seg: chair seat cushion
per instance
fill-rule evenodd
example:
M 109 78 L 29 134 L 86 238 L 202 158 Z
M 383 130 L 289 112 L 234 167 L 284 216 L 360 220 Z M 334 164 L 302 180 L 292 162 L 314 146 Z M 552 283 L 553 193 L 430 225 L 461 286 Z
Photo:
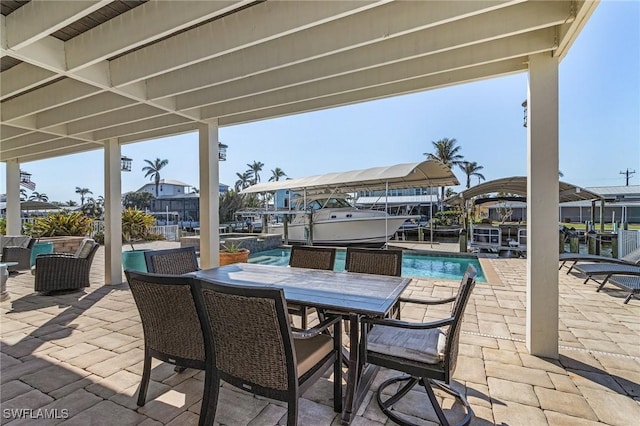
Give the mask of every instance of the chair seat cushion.
M 327 335 L 321 334 L 308 339 L 294 339 L 295 350 L 297 363 L 297 372 L 299 378 L 303 375 L 318 363 L 322 359 L 333 351 L 333 338 Z
M 429 364 L 436 364 L 442 361 L 446 342 L 446 335 L 441 329 L 409 329 L 376 325 L 372 329 L 368 334 L 367 343 L 368 341 L 367 349 L 373 352 Z

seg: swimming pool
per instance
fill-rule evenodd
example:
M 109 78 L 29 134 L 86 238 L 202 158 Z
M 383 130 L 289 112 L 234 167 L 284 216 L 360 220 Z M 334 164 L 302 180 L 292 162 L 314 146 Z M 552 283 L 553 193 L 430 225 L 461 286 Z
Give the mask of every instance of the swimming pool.
M 481 265 L 477 258 L 468 257 L 444 256 L 431 255 L 418 253 L 413 253 L 405 251 L 403 254 L 402 271 L 402 276 L 411 277 L 426 277 L 443 279 L 460 280 L 466 270 L 468 265 L 471 264 L 478 270 L 477 282 L 486 282 Z M 249 263 L 256 263 L 280 266 L 286 266 L 289 262 L 290 248 L 284 247 L 251 254 L 249 258 Z M 339 271 L 343 271 L 345 267 L 346 250 L 337 250 L 334 270 Z

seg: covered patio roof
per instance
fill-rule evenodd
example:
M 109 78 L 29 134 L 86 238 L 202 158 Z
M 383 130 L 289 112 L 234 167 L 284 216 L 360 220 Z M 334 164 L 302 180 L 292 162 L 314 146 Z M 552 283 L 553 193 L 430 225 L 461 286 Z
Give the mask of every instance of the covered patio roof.
M 1 132 L 0 161 L 16 160 L 21 163 L 102 148 L 107 140 L 116 140 L 121 144 L 191 132 L 204 124 L 232 125 L 447 86 L 486 78 L 527 71 L 529 56 L 546 52 L 562 59 L 598 2 L 476 1 L 437 2 L 341 1 L 330 2 L 310 1 L 271 2 L 242 0 L 218 1 L 94 1 L 2 1 L 0 67 Z

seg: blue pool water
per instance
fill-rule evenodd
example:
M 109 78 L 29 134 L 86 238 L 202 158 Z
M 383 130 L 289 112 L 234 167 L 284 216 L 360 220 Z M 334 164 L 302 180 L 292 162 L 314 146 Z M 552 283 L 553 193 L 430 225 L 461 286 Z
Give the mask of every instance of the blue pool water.
M 402 266 L 402 276 L 411 277 L 426 277 L 444 279 L 457 280 L 461 279 L 469 264 L 472 264 L 478 271 L 477 282 L 486 282 L 479 260 L 475 258 L 448 256 L 439 256 L 423 254 L 404 252 Z M 251 254 L 249 258 L 249 263 L 256 263 L 280 266 L 286 266 L 289 262 L 290 249 L 285 247 Z M 345 265 L 346 250 L 338 250 L 336 255 L 334 271 L 344 271 Z

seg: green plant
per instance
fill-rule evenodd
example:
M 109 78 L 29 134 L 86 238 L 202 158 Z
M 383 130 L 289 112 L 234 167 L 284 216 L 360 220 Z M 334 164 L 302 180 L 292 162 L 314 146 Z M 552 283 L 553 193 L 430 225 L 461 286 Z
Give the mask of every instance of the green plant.
M 6 235 L 6 218 L 0 218 L 0 235 Z
M 128 208 L 122 212 L 122 234 L 124 241 L 131 245 L 132 250 L 135 250 L 133 243 L 139 241 L 146 239 L 150 229 L 155 223 L 155 218 L 152 216 L 140 210 Z
M 46 216 L 37 218 L 34 221 L 30 232 L 32 236 L 38 237 L 69 236 L 86 236 L 91 232 L 93 225 L 93 221 L 81 212 L 58 212 L 54 213 L 50 213 Z
M 231 253 L 236 253 L 240 251 L 241 251 L 243 242 L 238 240 L 229 240 L 223 244 L 221 244 L 222 247 L 224 252 Z
M 165 236 L 162 234 L 158 233 L 154 233 L 148 232 L 145 238 L 148 241 L 156 241 L 165 240 Z
M 103 245 L 104 245 L 104 243 L 105 237 L 103 232 L 96 232 L 93 237 L 93 238 L 98 244 Z

